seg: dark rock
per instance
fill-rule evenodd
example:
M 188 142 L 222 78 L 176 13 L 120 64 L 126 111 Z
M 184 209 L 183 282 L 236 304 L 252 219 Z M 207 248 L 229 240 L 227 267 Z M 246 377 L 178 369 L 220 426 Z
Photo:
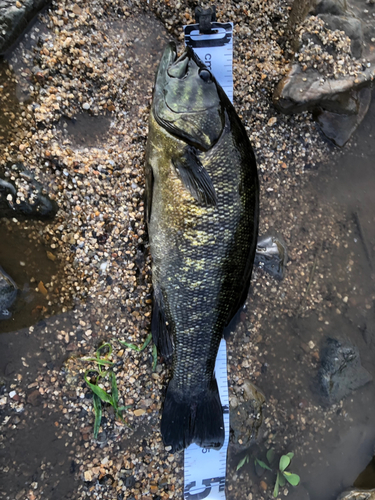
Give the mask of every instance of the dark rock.
M 34 390 L 28 394 L 27 398 L 27 402 L 33 406 L 39 406 L 41 403 L 41 395 L 39 391 L 38 390 Z
M 18 289 L 16 284 L 10 276 L 0 267 L 0 320 L 4 320 L 9 319 L 12 315 L 9 309 L 13 304 L 16 299 Z
M 354 390 L 372 381 L 372 377 L 366 369 L 362 367 L 359 355 L 358 348 L 354 345 L 347 341 L 340 341 L 332 338 L 328 338 L 321 352 L 321 366 L 319 370 L 318 377 L 320 388 L 325 399 L 330 405 L 338 402 L 349 394 Z
M 32 174 L 24 168 L 21 162 L 11 166 L 12 172 L 18 177 L 22 184 L 26 192 L 26 198 L 19 197 L 17 184 L 5 179 L 0 176 L 0 212 L 2 217 L 6 217 L 23 216 L 28 218 L 47 219 L 53 218 L 56 214 L 58 207 L 56 203 L 43 193 L 43 186 L 33 178 Z
M 129 489 L 133 487 L 135 483 L 135 479 L 134 476 L 130 475 L 124 479 L 124 483 L 125 487 Z
M 263 406 L 265 402 L 265 396 L 257 387 L 248 380 L 243 383 L 243 395 L 245 402 L 238 404 L 238 399 L 235 397 L 231 398 L 230 418 L 231 432 L 231 438 L 236 449 L 241 450 L 249 447 L 252 440 L 256 438 L 260 427 L 263 421 L 262 412 Z
M 22 3 L 15 0 L 0 0 L 0 55 L 6 51 L 22 32 L 26 28 L 28 24 L 39 11 L 51 1 L 49 0 L 23 0 Z M 20 4 L 20 8 L 16 6 Z
M 310 496 L 308 491 L 300 484 L 295 488 L 289 488 L 288 496 L 288 500 L 310 500 Z
M 7 377 L 11 375 L 16 372 L 16 367 L 14 363 L 11 361 L 9 362 L 8 362 L 4 370 L 4 375 Z
M 333 112 L 340 113 L 353 113 L 355 108 L 355 104 L 352 100 L 352 91 L 360 89 L 365 86 L 370 85 L 375 76 L 375 72 L 373 68 L 369 68 L 363 72 L 359 73 L 357 77 L 350 77 L 338 79 L 328 79 L 323 82 L 321 80 L 322 76 L 318 71 L 311 69 L 303 72 L 299 64 L 294 64 L 287 76 L 283 78 L 276 88 L 273 98 L 274 103 L 278 110 L 286 114 L 297 113 L 308 110 L 312 111 L 320 107 Z
M 344 31 L 351 40 L 351 48 L 352 56 L 356 58 L 360 58 L 362 54 L 363 40 L 363 33 L 362 22 L 358 19 L 353 17 L 333 15 L 321 14 L 317 17 L 319 17 L 323 20 L 328 27 L 331 31 L 337 30 Z
M 329 14 L 338 16 L 346 13 L 348 8 L 346 0 L 318 0 L 316 6 L 315 12 L 318 14 Z
M 324 134 L 338 146 L 342 147 L 350 138 L 366 114 L 368 110 L 371 100 L 371 91 L 369 88 L 365 88 L 355 93 L 358 101 L 358 110 L 357 114 L 352 114 L 344 115 L 322 110 L 317 116 L 317 120 Z

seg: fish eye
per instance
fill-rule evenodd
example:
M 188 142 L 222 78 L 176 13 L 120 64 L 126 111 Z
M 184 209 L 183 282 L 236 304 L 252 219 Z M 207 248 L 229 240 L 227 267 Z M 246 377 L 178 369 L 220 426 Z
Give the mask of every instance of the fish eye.
M 209 71 L 205 69 L 202 69 L 199 73 L 200 78 L 204 81 L 206 82 L 210 82 L 211 80 L 211 75 Z

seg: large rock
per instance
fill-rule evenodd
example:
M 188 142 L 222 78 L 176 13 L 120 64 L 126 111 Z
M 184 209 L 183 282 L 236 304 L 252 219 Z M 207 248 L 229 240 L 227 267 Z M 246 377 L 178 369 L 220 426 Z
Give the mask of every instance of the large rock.
M 22 32 L 35 15 L 46 5 L 51 2 L 48 0 L 22 0 L 22 2 L 15 0 L 0 0 L 0 55 L 4 53 Z
M 327 338 L 321 353 L 321 366 L 318 375 L 318 379 L 324 399 L 330 404 L 337 403 L 353 391 L 373 380 L 372 377 L 368 371 L 361 365 L 358 349 L 355 345 L 347 341 L 343 341 L 331 338 Z
M 313 112 L 319 117 L 318 121 L 324 133 L 339 146 L 344 146 L 367 112 L 370 93 L 362 91 L 363 87 L 370 87 L 375 77 L 375 17 L 364 14 L 362 9 L 352 10 L 345 0 L 319 0 L 312 13 L 297 30 L 296 35 L 298 42 L 294 61 L 288 73 L 275 89 L 273 100 L 276 107 L 283 113 L 296 113 L 308 110 Z M 354 115 L 348 118 L 341 115 Z
M 299 64 L 294 64 L 286 77 L 285 76 L 276 89 L 273 97 L 274 103 L 279 110 L 286 114 L 298 113 L 304 111 L 313 111 L 319 107 L 334 112 L 344 114 L 354 114 L 356 110 L 355 98 L 353 96 L 353 91 L 356 91 L 365 86 L 369 85 L 375 79 L 375 68 L 371 67 L 364 71 L 359 73 L 356 77 L 349 77 L 338 79 L 322 79 L 322 75 L 317 71 L 311 68 L 304 72 Z
M 342 114 L 323 110 L 320 111 L 317 116 L 317 121 L 325 135 L 337 145 L 341 147 L 344 146 L 363 119 L 367 112 L 371 101 L 371 90 L 368 88 L 364 88 L 359 91 L 354 91 L 350 94 L 355 104 L 355 113 Z

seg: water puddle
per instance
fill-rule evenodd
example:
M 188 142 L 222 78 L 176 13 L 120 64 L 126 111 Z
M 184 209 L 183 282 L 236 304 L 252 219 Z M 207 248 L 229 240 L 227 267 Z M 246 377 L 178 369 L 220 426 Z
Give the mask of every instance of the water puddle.
M 111 121 L 110 117 L 102 115 L 96 116 L 89 115 L 88 113 L 81 113 L 72 118 L 67 118 L 63 117 L 59 122 L 58 129 L 63 132 L 63 138 L 71 141 L 72 146 L 77 147 L 93 147 L 105 140 L 109 130 Z
M 11 308 L 12 316 L 7 320 L 0 321 L 0 333 L 21 329 L 34 324 L 44 317 L 55 314 L 61 309 L 58 301 L 60 284 L 57 277 L 59 270 L 57 258 L 52 252 L 47 251 L 45 247 L 37 238 L 35 234 L 35 228 L 26 226 L 21 227 L 12 221 L 8 222 L 4 219 L 0 219 L 0 263 L 3 269 L 10 275 L 17 285 L 18 295 L 15 302 Z

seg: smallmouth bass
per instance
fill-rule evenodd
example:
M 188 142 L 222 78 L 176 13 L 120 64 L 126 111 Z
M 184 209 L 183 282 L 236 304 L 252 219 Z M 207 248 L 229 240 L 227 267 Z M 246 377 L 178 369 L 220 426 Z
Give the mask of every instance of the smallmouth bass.
M 259 188 L 255 157 L 245 129 L 228 98 L 211 73 L 189 47 L 178 59 L 175 44 L 170 42 L 164 50 L 157 73 L 150 116 L 145 168 L 146 184 L 146 215 L 152 259 L 152 275 L 154 299 L 151 327 L 155 344 L 165 360 L 172 360 L 172 377 L 168 386 L 162 414 L 161 431 L 164 443 L 175 452 L 195 443 L 204 448 L 220 448 L 224 440 L 223 413 L 214 372 L 215 360 L 223 333 L 246 300 L 249 288 L 258 232 Z

